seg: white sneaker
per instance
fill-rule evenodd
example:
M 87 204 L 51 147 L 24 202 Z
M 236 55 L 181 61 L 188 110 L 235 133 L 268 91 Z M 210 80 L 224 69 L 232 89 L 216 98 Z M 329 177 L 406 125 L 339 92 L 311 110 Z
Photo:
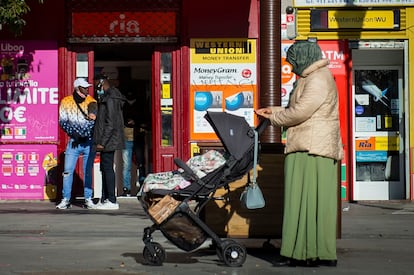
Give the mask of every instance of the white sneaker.
M 96 206 L 96 209 L 105 210 L 118 210 L 119 208 L 119 204 L 117 203 L 113 203 L 108 200 L 106 201 L 105 202 L 101 204 Z
M 87 199 L 85 199 L 84 206 L 84 208 L 89 209 L 96 209 L 96 206 L 91 198 Z
M 57 205 L 56 204 L 56 209 L 67 209 L 71 208 L 71 204 L 69 200 L 65 198 Z
M 109 200 L 107 199 L 103 201 L 105 202 L 100 201 L 102 200 L 100 198 L 99 200 L 95 206 L 95 208 L 96 210 L 98 206 L 101 206 Z

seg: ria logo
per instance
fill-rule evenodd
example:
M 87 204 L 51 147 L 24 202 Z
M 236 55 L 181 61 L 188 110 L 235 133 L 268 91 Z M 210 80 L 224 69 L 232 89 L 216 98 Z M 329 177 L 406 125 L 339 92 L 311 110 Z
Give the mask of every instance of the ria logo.
M 125 20 L 126 18 L 125 14 L 120 14 L 119 16 L 119 20 L 117 19 L 111 22 L 109 26 L 109 29 L 110 33 L 117 33 L 115 32 L 124 33 L 135 34 L 139 34 L 139 23 L 135 20 L 131 20 L 127 21 Z
M 372 146 L 372 144 L 368 141 L 360 141 L 358 145 L 358 147 L 363 148 L 371 148 Z

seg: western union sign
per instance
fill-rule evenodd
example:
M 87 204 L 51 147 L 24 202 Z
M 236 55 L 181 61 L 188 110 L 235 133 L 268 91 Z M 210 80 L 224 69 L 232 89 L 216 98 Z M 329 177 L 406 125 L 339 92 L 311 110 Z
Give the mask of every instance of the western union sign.
M 369 30 L 390 29 L 398 30 L 400 26 L 400 15 L 399 10 L 311 10 L 311 30 L 314 31 L 320 30 L 349 29 L 365 29 Z
M 256 57 L 256 42 L 254 39 L 236 38 L 233 39 L 192 39 L 190 43 L 191 59 L 192 63 L 221 63 L 225 62 L 236 63 L 256 63 L 255 55 Z

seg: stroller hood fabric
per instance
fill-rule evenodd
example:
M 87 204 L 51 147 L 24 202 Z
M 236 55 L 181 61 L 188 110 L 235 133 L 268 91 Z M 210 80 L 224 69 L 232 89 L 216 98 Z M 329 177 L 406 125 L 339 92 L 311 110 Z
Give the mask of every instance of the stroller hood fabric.
M 254 146 L 254 131 L 247 122 L 244 117 L 234 115 L 224 112 L 207 112 L 205 116 L 206 120 L 208 121 L 215 131 L 228 153 L 238 160 L 240 160 L 245 154 L 248 151 Z

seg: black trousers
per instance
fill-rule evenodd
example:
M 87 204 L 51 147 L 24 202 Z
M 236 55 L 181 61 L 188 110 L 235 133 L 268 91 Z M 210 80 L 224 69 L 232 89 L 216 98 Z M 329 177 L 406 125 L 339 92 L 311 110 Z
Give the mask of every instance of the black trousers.
M 112 203 L 116 203 L 115 188 L 115 182 L 114 159 L 114 151 L 109 151 L 105 152 L 100 152 L 100 168 L 102 175 L 102 193 L 101 202 L 102 202 L 107 199 Z

